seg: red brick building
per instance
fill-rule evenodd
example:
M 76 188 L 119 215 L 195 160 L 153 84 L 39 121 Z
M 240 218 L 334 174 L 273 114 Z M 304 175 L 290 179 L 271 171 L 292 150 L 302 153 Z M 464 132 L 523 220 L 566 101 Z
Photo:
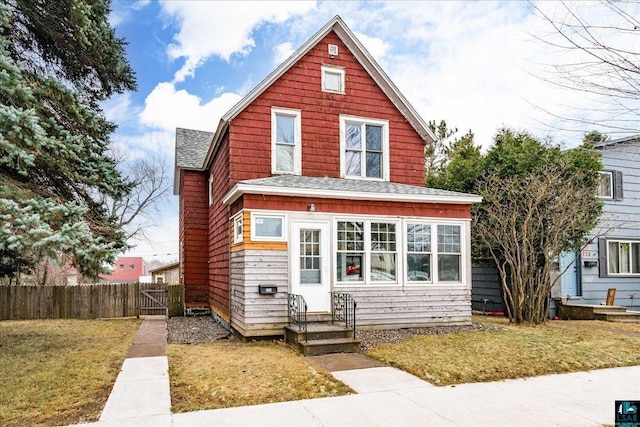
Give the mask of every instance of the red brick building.
M 359 326 L 377 328 L 469 323 L 471 318 L 470 292 L 471 280 L 469 221 L 471 204 L 481 201 L 478 196 L 425 188 L 424 147 L 434 140 L 425 123 L 339 17 L 333 19 L 221 118 L 215 133 L 177 128 L 175 191 L 180 197 L 180 262 L 187 306 L 210 307 L 217 318 L 245 336 L 281 334 L 287 319 L 287 293 L 303 295 L 310 312 L 323 313 L 330 311 L 330 291 L 350 293 L 358 302 Z M 275 295 L 259 294 L 259 285 L 278 287 Z

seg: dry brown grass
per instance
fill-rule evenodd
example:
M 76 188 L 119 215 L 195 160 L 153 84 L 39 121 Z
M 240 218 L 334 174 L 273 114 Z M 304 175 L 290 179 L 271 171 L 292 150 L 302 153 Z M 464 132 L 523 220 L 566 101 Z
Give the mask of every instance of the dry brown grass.
M 220 341 L 213 343 L 190 345 L 168 345 L 170 373 L 172 412 L 181 412 L 221 408 L 342 395 L 353 393 L 351 389 L 325 372 L 321 371 L 299 354 L 288 348 L 271 342 L 260 342 L 246 343 L 238 341 Z
M 128 319 L 124 320 L 52 320 L 0 321 L 0 426 L 62 425 L 97 420 L 108 397 L 127 352 L 140 325 L 140 321 Z
M 553 321 L 541 326 L 512 326 L 504 319 L 479 316 L 473 320 L 501 326 L 501 331 L 477 331 L 434 336 L 429 335 L 415 336 L 399 344 L 384 344 L 371 349 L 366 353 L 374 358 L 409 372 L 437 385 L 447 385 L 543 375 L 640 364 L 640 325 L 634 324 L 610 323 L 599 321 Z

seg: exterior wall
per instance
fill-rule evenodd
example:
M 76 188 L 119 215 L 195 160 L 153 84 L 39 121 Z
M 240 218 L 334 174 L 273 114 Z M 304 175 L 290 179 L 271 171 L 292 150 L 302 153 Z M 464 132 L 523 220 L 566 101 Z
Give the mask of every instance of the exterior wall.
M 175 265 L 170 267 L 157 269 L 151 272 L 152 279 L 152 283 L 157 283 L 158 278 L 162 278 L 163 283 L 171 284 L 171 285 L 180 283 L 179 265 Z
M 390 160 L 390 180 L 397 183 L 424 186 L 424 142 L 337 36 L 332 31 L 232 121 L 230 132 L 230 155 L 231 163 L 230 176 L 232 185 L 238 181 L 271 176 L 271 107 L 301 109 L 302 137 L 302 175 L 340 178 L 340 154 L 339 115 L 344 114 L 376 119 L 389 120 Z M 321 92 L 321 65 L 333 65 L 345 68 L 345 95 Z M 329 57 L 327 47 L 329 43 L 339 46 L 339 55 L 334 58 Z
M 605 147 L 602 151 L 603 170 L 621 171 L 623 179 L 623 199 L 619 201 L 611 200 L 605 200 L 604 213 L 599 225 L 593 232 L 594 236 L 600 234 L 607 238 L 629 240 L 640 240 L 640 143 L 628 143 Z M 599 265 L 607 260 L 599 252 L 598 241 L 596 237 L 583 251 L 581 271 L 582 281 L 582 299 L 571 299 L 572 302 L 597 305 L 605 301 L 608 288 L 616 288 L 615 305 L 624 306 L 631 310 L 640 311 L 640 276 L 630 277 L 600 277 L 598 267 L 584 267 L 585 260 L 589 259 L 598 260 Z
M 181 283 L 185 285 L 185 306 L 190 307 L 200 307 L 209 305 L 208 296 L 208 277 L 207 272 L 208 250 L 208 242 L 207 235 L 209 226 L 207 219 L 207 179 L 204 173 L 184 170 L 181 175 L 180 184 L 181 191 L 180 196 L 179 232 L 180 236 L 180 262 L 182 266 Z
M 212 200 L 208 208 L 208 263 L 209 305 L 216 314 L 225 321 L 229 322 L 229 235 L 229 230 L 227 225 L 230 214 L 228 205 L 223 204 L 222 200 L 231 187 L 229 180 L 229 149 L 228 138 L 224 138 L 216 154 L 207 179 L 213 177 L 211 193 Z M 205 200 L 209 203 L 207 193 Z
M 106 280 L 111 283 L 130 283 L 139 281 L 141 276 L 144 276 L 145 271 L 144 262 L 142 257 L 119 257 L 116 261 L 112 268 L 112 273 L 108 275 L 100 275 L 101 278 Z
M 231 251 L 231 326 L 244 337 L 281 335 L 287 322 L 287 301 L 286 294 L 292 287 L 291 267 L 292 259 L 291 236 L 285 236 L 288 242 L 251 242 L 251 211 L 246 209 L 241 212 L 243 219 L 243 238 L 241 243 L 233 243 L 234 221 L 228 221 Z M 465 279 L 458 283 L 436 283 L 420 285 L 406 284 L 403 277 L 399 277 L 397 284 L 336 284 L 332 258 L 331 290 L 350 293 L 357 302 L 357 324 L 359 329 L 375 329 L 466 324 L 471 323 L 471 303 L 470 223 L 466 218 L 461 218 L 463 225 L 463 267 Z M 283 210 L 261 211 L 286 214 L 289 222 L 288 231 L 292 221 L 325 221 L 333 223 L 335 214 L 344 217 L 342 213 L 312 213 Z M 279 287 L 277 295 L 259 295 L 258 285 L 270 285 Z M 387 216 L 378 211 L 375 218 L 394 220 L 417 217 Z M 332 226 L 328 242 L 333 242 L 335 231 Z M 330 257 L 336 257 L 332 249 Z

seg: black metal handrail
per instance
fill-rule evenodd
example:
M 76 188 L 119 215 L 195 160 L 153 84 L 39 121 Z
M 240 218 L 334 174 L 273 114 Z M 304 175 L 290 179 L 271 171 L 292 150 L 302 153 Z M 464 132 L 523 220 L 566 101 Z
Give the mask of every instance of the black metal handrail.
M 304 330 L 305 342 L 309 341 L 308 340 L 307 319 L 307 305 L 305 300 L 303 296 L 295 294 L 288 293 L 288 319 L 289 327 L 293 323 L 298 325 L 298 331 Z
M 349 328 L 351 326 L 353 329 L 353 338 L 356 339 L 356 310 L 357 304 L 351 294 L 338 292 L 331 292 L 332 306 L 332 320 L 335 324 L 336 321 L 345 323 L 345 328 Z

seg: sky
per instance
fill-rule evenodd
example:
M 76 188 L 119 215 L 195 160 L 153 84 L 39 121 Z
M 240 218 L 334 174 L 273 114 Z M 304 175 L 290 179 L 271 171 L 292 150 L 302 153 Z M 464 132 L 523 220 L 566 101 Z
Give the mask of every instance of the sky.
M 551 66 L 564 63 L 577 63 L 566 50 L 555 47 L 558 35 L 529 2 L 513 1 L 503 2 L 395 1 L 385 2 L 331 1 L 141 1 L 114 0 L 109 19 L 118 36 L 127 40 L 127 57 L 137 76 L 138 89 L 108 99 L 102 106 L 107 118 L 119 126 L 112 136 L 112 144 L 130 160 L 147 157 L 165 160 L 173 180 L 176 126 L 215 132 L 219 118 L 316 32 L 336 15 L 341 17 L 425 121 L 443 120 L 463 133 L 472 130 L 477 143 L 488 149 L 496 132 L 504 127 L 525 131 L 566 147 L 578 146 L 584 133 L 593 130 L 610 131 L 599 126 L 617 113 L 609 100 L 562 88 L 551 83 L 559 76 Z M 178 259 L 178 197 L 170 194 L 150 221 L 147 231 L 148 240 L 133 242 L 136 246 L 126 254 L 166 262 Z M 582 2 L 577 4 L 587 17 L 610 25 L 612 19 L 594 2 Z M 545 13 L 562 18 L 567 13 L 558 2 L 533 3 Z M 637 38 L 616 40 L 631 45 L 637 50 Z M 630 6 L 640 15 L 640 3 Z M 598 105 L 592 109 L 579 108 L 585 105 Z M 625 37 L 618 32 L 610 37 Z

